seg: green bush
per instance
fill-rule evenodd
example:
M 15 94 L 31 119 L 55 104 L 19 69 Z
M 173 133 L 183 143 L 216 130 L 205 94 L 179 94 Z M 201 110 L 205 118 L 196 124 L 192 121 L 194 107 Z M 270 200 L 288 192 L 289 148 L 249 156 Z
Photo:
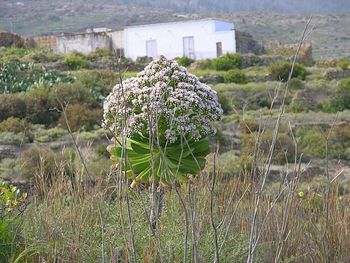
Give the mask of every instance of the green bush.
M 56 62 L 64 58 L 63 57 L 61 54 L 55 53 L 51 50 L 49 49 L 42 48 L 38 49 L 34 50 L 36 51 L 31 52 L 23 57 L 23 60 L 27 61 L 31 61 L 39 63 L 41 63 Z
M 325 138 L 325 133 L 319 128 L 302 127 L 298 128 L 296 132 L 296 136 L 298 143 L 299 151 L 303 153 L 305 156 L 309 157 L 313 157 L 324 158 L 325 156 L 326 143 Z
M 103 49 L 97 48 L 96 50 L 88 54 L 87 57 L 90 60 L 94 60 L 98 58 L 107 57 L 113 57 L 114 55 L 114 53 L 108 49 Z
M 307 108 L 300 102 L 294 102 L 296 103 L 292 103 L 287 106 L 286 111 L 286 112 L 291 113 L 299 113 L 307 111 Z
M 21 48 L 16 47 L 12 47 L 10 48 L 6 48 L 3 55 L 5 56 L 9 56 L 14 55 L 21 57 L 27 54 L 28 54 L 33 51 L 33 49 Z
M 194 65 L 193 63 L 191 66 L 192 66 L 196 69 L 200 69 L 204 70 L 206 69 L 210 69 L 212 65 L 212 61 L 209 59 L 204 59 L 202 60 L 197 60 Z
M 32 132 L 32 125 L 25 120 L 18 119 L 18 118 L 11 117 L 1 122 L 0 123 L 0 132 L 12 132 L 16 134 L 23 132 L 27 134 L 30 134 L 28 133 Z
M 187 67 L 191 65 L 194 61 L 194 60 L 188 57 L 184 56 L 181 57 L 176 59 L 177 63 L 182 66 Z
M 20 119 L 25 117 L 26 115 L 26 103 L 24 98 L 25 97 L 20 94 L 0 94 L 0 121 L 6 120 L 10 117 L 20 118 Z
M 291 82 L 290 83 L 290 89 L 302 89 L 304 88 L 304 84 L 303 81 L 297 78 L 292 78 Z
M 69 68 L 71 70 L 84 69 L 89 68 L 89 62 L 83 56 L 79 54 L 73 53 L 74 54 L 67 55 L 64 60 L 64 64 L 66 64 Z
M 73 73 L 79 81 L 78 82 L 82 83 L 85 88 L 92 94 L 94 98 L 98 103 L 102 104 L 105 98 L 110 92 L 113 86 L 117 83 L 118 79 L 117 72 L 110 70 L 86 70 Z
M 221 70 L 226 71 L 232 69 L 241 68 L 243 60 L 242 56 L 238 53 L 228 53 L 226 54 L 221 56 L 213 60 L 212 62 L 214 69 L 219 71 Z
M 248 80 L 244 72 L 238 69 L 234 69 L 227 71 L 224 75 L 224 82 L 226 83 L 230 83 L 245 84 L 249 81 Z
M 228 114 L 232 109 L 231 103 L 230 102 L 227 96 L 222 92 L 219 92 L 217 93 L 218 99 L 224 114 Z
M 340 81 L 337 87 L 335 95 L 332 97 L 330 101 L 323 104 L 323 110 L 327 112 L 333 112 L 342 111 L 348 109 L 350 109 L 350 78 L 348 79 L 344 79 Z
M 58 100 L 64 104 L 64 105 L 69 104 L 79 104 L 96 105 L 97 103 L 94 98 L 90 91 L 79 81 L 72 83 L 65 83 L 59 84 L 53 87 L 50 92 L 50 99 L 55 106 L 58 107 L 60 106 L 58 102 Z
M 275 63 L 270 65 L 269 67 L 269 71 L 271 76 L 273 80 L 286 82 L 287 81 L 292 68 L 292 64 L 291 62 L 283 61 L 278 61 Z M 303 80 L 305 80 L 307 73 L 306 68 L 302 65 L 297 63 L 294 65 L 294 69 L 292 74 L 292 78 L 297 78 Z
M 29 143 L 29 140 L 27 136 L 22 132 L 18 133 L 8 132 L 1 132 L 0 135 L 0 144 L 7 145 L 20 145 L 25 143 Z
M 347 58 L 343 58 L 339 60 L 337 64 L 342 70 L 344 70 L 348 69 L 350 64 L 350 60 Z
M 39 142 L 43 143 L 46 142 L 50 142 L 58 140 L 59 138 L 64 136 L 68 134 L 67 130 L 62 128 L 54 127 L 56 128 L 46 129 L 38 129 L 38 130 L 35 134 L 35 142 Z
M 330 132 L 331 129 L 323 130 L 319 127 L 311 127 L 306 126 L 296 129 L 296 137 L 298 141 L 299 151 L 304 153 L 304 155 L 311 158 L 311 157 L 326 158 L 326 139 Z M 350 126 L 349 125 L 342 127 L 337 127 L 332 129 L 331 134 L 329 138 L 328 149 L 328 157 L 330 158 L 350 160 Z
M 0 178 L 7 180 L 11 180 L 14 181 L 21 176 L 21 165 L 18 161 L 18 159 L 7 158 L 0 160 Z
M 34 89 L 27 93 L 25 97 L 26 109 L 26 119 L 34 124 L 43 124 L 47 126 L 52 124 L 57 121 L 59 115 L 51 98 L 49 89 L 43 87 L 41 88 Z

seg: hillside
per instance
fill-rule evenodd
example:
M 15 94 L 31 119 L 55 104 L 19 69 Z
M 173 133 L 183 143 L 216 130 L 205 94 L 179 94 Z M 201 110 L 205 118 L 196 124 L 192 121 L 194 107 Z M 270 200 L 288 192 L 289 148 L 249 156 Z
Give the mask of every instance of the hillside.
M 135 1 L 136 5 L 132 5 L 127 0 L 128 4 L 120 4 L 115 1 L 105 0 L 97 2 L 92 0 L 84 1 L 56 1 L 31 0 L 15 3 L 6 0 L 0 2 L 0 30 L 12 31 L 26 36 L 78 31 L 82 31 L 90 27 L 109 27 L 115 29 L 130 25 L 174 21 L 186 19 L 194 19 L 206 17 L 214 17 L 226 19 L 234 22 L 238 30 L 250 32 L 258 41 L 264 42 L 274 40 L 278 40 L 284 43 L 292 43 L 297 40 L 309 15 L 266 12 L 244 12 L 227 14 L 223 13 L 208 14 L 201 8 L 196 9 L 196 14 L 188 14 L 182 11 L 186 8 L 177 8 L 180 4 L 166 10 L 167 5 L 163 4 L 164 8 L 154 8 L 156 1 L 151 5 L 146 6 L 145 1 Z M 350 16 L 338 14 L 321 14 L 312 16 L 315 29 L 310 38 L 314 45 L 314 53 L 316 58 L 335 58 L 350 55 L 350 27 Z M 168 4 L 173 1 L 163 1 Z M 204 5 L 211 1 L 204 1 Z M 345 11 L 347 5 L 343 5 Z
M 340 13 L 345 14 L 349 12 L 350 8 L 350 2 L 345 0 L 334 0 L 330 1 L 326 0 L 261 0 L 247 0 L 243 1 L 239 0 L 193 0 L 166 0 L 168 1 L 160 0 L 121 0 L 120 2 L 127 4 L 139 5 L 147 7 L 159 7 L 168 8 L 176 11 L 189 12 L 221 13 L 230 12 L 253 11 L 270 11 L 290 13 L 326 13 L 324 14 Z
M 257 259 L 249 262 L 308 262 L 345 262 L 349 262 L 350 218 L 350 86 L 350 60 L 318 61 L 312 67 L 296 64 L 290 86 L 280 80 L 287 80 L 291 66 L 289 61 L 273 62 L 278 58 L 267 55 L 225 55 L 214 60 L 191 61 L 183 58 L 177 61 L 186 68 L 162 58 L 162 62 L 173 67 L 170 71 L 156 59 L 144 73 L 136 74 L 148 64 L 146 60 L 135 62 L 122 58 L 122 77 L 116 72 L 114 54 L 105 50 L 98 50 L 88 55 L 76 54 L 62 55 L 46 49 L 1 48 L 0 56 L 0 262 L 87 262 L 158 262 L 161 254 L 165 262 L 215 262 L 214 254 L 223 262 L 246 262 L 252 253 Z M 117 116 L 133 113 L 125 125 L 134 125 L 138 121 L 161 120 L 154 130 L 156 134 L 176 120 L 182 132 L 191 126 L 186 119 L 193 116 L 199 120 L 221 111 L 216 105 L 221 104 L 224 116 L 215 122 L 217 133 L 206 140 L 179 139 L 169 143 L 159 136 L 155 143 L 135 125 L 139 133 L 129 137 L 124 152 L 119 145 L 119 133 L 102 128 L 101 124 L 114 118 L 112 125 L 124 123 L 123 118 L 115 119 L 112 110 L 106 116 L 101 113 L 112 104 L 127 105 Z M 254 251 L 249 252 L 253 227 L 262 233 Z M 129 84 L 136 80 L 146 92 L 136 96 Z M 222 249 L 215 253 L 213 221 L 218 228 L 218 243 Z M 165 207 L 154 221 L 155 196 L 159 196 L 159 207 Z M 152 178 L 176 180 L 182 171 L 186 171 L 175 184 L 159 183 Z M 170 107 L 183 115 L 173 118 L 167 118 Z M 120 86 L 115 86 L 118 80 L 137 76 Z M 125 177 L 123 167 L 131 167 L 132 176 Z M 286 234 L 280 254 L 276 256 L 276 251 L 280 251 L 279 239 Z M 7 183 L 18 186 L 25 195 L 19 195 L 16 189 Z M 125 104 L 117 93 L 128 96 Z M 325 244 L 334 254 L 319 248 Z M 197 255 L 198 260 L 189 260 L 192 254 Z M 200 81 L 209 85 L 200 84 L 193 75 L 198 76 Z M 207 123 L 202 129 L 208 131 Z M 150 69 L 159 69 L 154 74 Z

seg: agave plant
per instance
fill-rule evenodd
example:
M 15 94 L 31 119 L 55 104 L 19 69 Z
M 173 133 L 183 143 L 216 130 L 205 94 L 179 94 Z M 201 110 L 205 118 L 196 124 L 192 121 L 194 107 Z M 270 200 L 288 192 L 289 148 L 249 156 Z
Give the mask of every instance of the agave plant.
M 128 178 L 134 178 L 133 185 L 142 182 L 157 182 L 170 185 L 187 181 L 189 175 L 195 176 L 205 166 L 205 158 L 209 152 L 208 136 L 215 133 L 213 122 L 219 120 L 222 114 L 222 110 L 218 101 L 216 92 L 206 85 L 200 82 L 197 77 L 188 73 L 186 69 L 180 66 L 174 61 L 163 57 L 152 62 L 134 78 L 129 79 L 113 88 L 111 93 L 104 102 L 104 126 L 114 132 L 116 137 L 113 144 L 108 147 L 112 159 L 121 163 L 121 169 L 126 173 Z M 123 144 L 122 133 L 126 139 Z
M 127 156 L 127 160 L 126 164 L 123 164 L 122 170 L 126 172 L 128 179 L 134 179 L 132 185 L 133 186 L 141 182 L 145 182 L 146 183 L 152 180 L 160 183 L 164 185 L 186 182 L 188 174 L 195 175 L 204 168 L 206 162 L 205 158 L 209 152 L 208 138 L 203 138 L 197 141 L 193 140 L 190 140 L 185 143 L 173 143 L 164 148 L 151 146 L 149 142 L 149 138 L 145 137 L 140 134 L 138 134 L 130 138 L 127 139 L 124 149 Z M 123 155 L 123 148 L 121 143 L 117 143 L 109 146 L 108 148 L 113 160 L 120 162 Z

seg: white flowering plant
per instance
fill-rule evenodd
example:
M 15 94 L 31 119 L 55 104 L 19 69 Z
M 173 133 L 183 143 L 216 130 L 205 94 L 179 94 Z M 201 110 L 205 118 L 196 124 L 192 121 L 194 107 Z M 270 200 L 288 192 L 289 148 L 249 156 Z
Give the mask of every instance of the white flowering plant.
M 196 76 L 189 74 L 185 68 L 180 66 L 173 60 L 168 60 L 162 56 L 157 60 L 153 61 L 141 72 L 135 77 L 126 80 L 121 84 L 116 85 L 104 102 L 104 126 L 113 132 L 117 137 L 123 135 L 127 136 L 127 142 L 125 146 L 128 162 L 121 168 L 127 171 L 128 176 L 135 179 L 135 183 L 154 180 L 169 184 L 179 181 L 186 181 L 188 174 L 196 175 L 205 166 L 205 157 L 209 152 L 208 135 L 214 135 L 216 131 L 213 122 L 221 119 L 222 111 L 215 91 L 205 84 L 201 83 Z M 115 143 L 108 148 L 112 158 L 120 161 L 123 154 L 122 144 Z

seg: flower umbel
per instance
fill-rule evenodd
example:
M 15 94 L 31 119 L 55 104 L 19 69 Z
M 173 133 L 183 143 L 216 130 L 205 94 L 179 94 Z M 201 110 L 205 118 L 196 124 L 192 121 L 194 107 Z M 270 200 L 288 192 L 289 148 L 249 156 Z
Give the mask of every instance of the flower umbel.
M 207 85 L 200 82 L 197 77 L 187 72 L 186 68 L 179 66 L 174 60 L 167 60 L 163 55 L 160 59 L 153 61 L 141 72 L 136 77 L 125 80 L 122 84 L 116 85 L 104 102 L 104 121 L 105 127 L 110 129 L 117 135 L 126 132 L 127 137 L 131 137 L 138 132 L 147 136 L 150 132 L 157 137 L 162 144 L 168 141 L 172 143 L 176 142 L 182 136 L 190 139 L 199 140 L 209 135 L 215 134 L 215 128 L 211 122 L 221 119 L 222 110 L 218 100 L 216 92 Z

